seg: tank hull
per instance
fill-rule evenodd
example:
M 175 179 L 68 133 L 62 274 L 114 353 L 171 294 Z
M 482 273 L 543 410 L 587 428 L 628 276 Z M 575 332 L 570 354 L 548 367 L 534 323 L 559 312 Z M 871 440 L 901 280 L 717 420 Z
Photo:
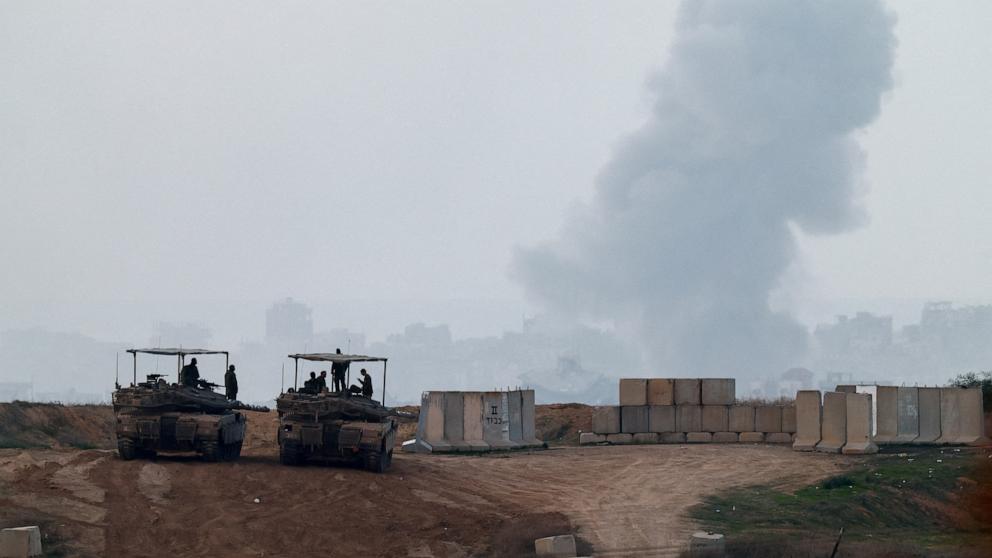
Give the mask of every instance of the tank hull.
M 247 421 L 244 414 L 233 411 L 217 414 L 174 411 L 170 412 L 125 412 L 117 414 L 115 432 L 120 456 L 125 459 L 152 456 L 159 452 L 196 452 L 208 461 L 233 460 L 239 458 L 245 434 Z

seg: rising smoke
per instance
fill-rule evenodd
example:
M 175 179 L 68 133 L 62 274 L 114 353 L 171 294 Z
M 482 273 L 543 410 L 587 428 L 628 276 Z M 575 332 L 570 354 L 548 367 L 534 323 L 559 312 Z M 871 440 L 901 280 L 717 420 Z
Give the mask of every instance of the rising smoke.
M 681 5 L 669 62 L 649 83 L 655 99 L 650 120 L 623 142 L 597 179 L 595 199 L 568 215 L 557 241 L 516 253 L 512 271 L 532 296 L 555 312 L 583 319 L 612 320 L 620 330 L 635 331 L 655 372 L 676 375 L 732 375 L 752 378 L 780 372 L 802 360 L 808 333 L 791 316 L 770 310 L 768 297 L 797 253 L 791 225 L 813 235 L 847 231 L 863 222 L 861 173 L 864 155 L 853 135 L 877 117 L 882 94 L 892 87 L 891 68 L 895 44 L 893 16 L 877 1 L 751 1 L 686 1 Z

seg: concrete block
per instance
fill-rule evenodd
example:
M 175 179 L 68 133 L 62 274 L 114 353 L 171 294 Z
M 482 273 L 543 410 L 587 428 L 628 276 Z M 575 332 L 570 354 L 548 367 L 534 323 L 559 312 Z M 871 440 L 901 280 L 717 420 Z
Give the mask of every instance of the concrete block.
M 509 435 L 510 441 L 514 442 L 519 445 L 524 445 L 522 423 L 522 401 L 520 391 L 509 391 L 505 393 L 508 402 L 509 416 L 510 421 L 509 428 Z
M 741 432 L 739 435 L 739 443 L 760 443 L 764 442 L 765 433 L 757 432 Z
M 658 444 L 658 433 L 634 433 L 632 439 L 632 444 Z
M 747 405 L 735 405 L 728 408 L 728 430 L 741 433 L 746 432 L 753 432 L 755 429 L 755 416 L 754 407 Z
M 620 406 L 643 406 L 647 405 L 647 379 L 619 379 L 619 386 L 620 387 L 619 398 Z
M 701 405 L 733 405 L 736 399 L 736 383 L 734 378 L 725 378 L 713 379 L 709 378 L 700 380 L 701 400 Z
M 878 446 L 873 442 L 872 427 L 872 411 L 873 405 L 871 393 L 846 393 L 846 442 L 842 449 L 842 453 L 849 455 L 869 454 L 878 452 Z
M 444 392 L 423 392 L 422 397 L 420 412 L 423 417 L 424 432 L 418 434 L 418 438 L 428 443 L 433 451 L 451 451 L 451 446 L 444 440 L 444 428 L 445 424 L 444 411 Z
M 909 443 L 914 441 L 919 435 L 919 390 L 915 387 L 899 387 L 897 390 L 897 434 L 893 443 Z
M 649 406 L 621 406 L 621 432 L 630 433 L 650 432 L 649 410 Z
M 940 395 L 941 389 L 935 387 L 933 388 L 918 388 L 919 418 L 919 435 L 913 442 L 919 444 L 934 444 L 941 436 L 941 399 Z
M 702 430 L 702 408 L 698 405 L 680 405 L 676 407 L 676 431 L 683 432 L 698 432 Z
M 619 444 L 623 445 L 632 443 L 633 435 L 629 433 L 620 433 L 616 434 L 611 434 L 607 435 L 607 442 L 614 444 Z
M 857 386 L 853 385 L 837 385 L 834 392 L 851 393 L 857 393 Z
M 794 433 L 797 431 L 796 416 L 796 410 L 794 405 L 785 405 L 781 407 L 782 409 L 782 431 L 786 433 Z
M 495 392 L 482 392 L 484 417 L 483 428 L 484 441 L 493 449 L 501 450 L 518 447 L 518 444 L 510 439 L 510 421 L 509 396 L 507 392 L 493 391 Z
M 874 444 L 887 444 L 894 443 L 898 434 L 898 386 L 877 386 L 875 398 L 873 400 L 874 440 Z
M 816 446 L 816 451 L 831 453 L 839 453 L 846 442 L 846 419 L 847 405 L 846 400 L 848 392 L 826 392 L 823 397 L 821 433 L 821 440 Z
M 702 431 L 711 432 L 725 432 L 729 431 L 728 423 L 728 407 L 724 405 L 702 405 Z
M 674 401 L 675 405 L 699 405 L 701 402 L 700 380 L 696 379 L 674 379 Z
M 563 535 L 561 536 L 548 537 L 535 540 L 535 554 L 538 556 L 545 556 L 561 558 L 575 558 L 577 553 L 575 540 L 573 535 Z
M 990 441 L 986 436 L 984 425 L 983 401 L 981 388 L 962 389 L 959 395 L 960 417 L 960 435 L 957 443 L 970 445 L 981 446 L 989 445 Z
M 7 528 L 0 531 L 0 557 L 7 558 L 15 558 L 41 556 L 43 552 L 42 547 L 40 530 L 38 526 L 27 526 L 25 527 Z
M 686 442 L 686 437 L 685 433 L 681 432 L 667 432 L 659 434 L 659 442 L 665 444 L 680 444 Z
M 670 406 L 674 404 L 674 381 L 670 379 L 653 378 L 648 380 L 647 387 L 647 405 L 652 406 Z
M 937 444 L 957 444 L 960 437 L 960 406 L 959 397 L 961 388 L 946 387 L 948 388 L 940 388 L 940 422 L 941 436 L 934 442 Z
M 780 406 L 770 405 L 755 406 L 755 431 L 770 433 L 782 431 L 782 410 Z
M 739 442 L 739 434 L 735 432 L 714 432 L 713 434 L 712 441 L 715 443 L 735 443 Z
M 593 419 L 592 424 L 593 428 L 593 432 L 600 434 L 613 434 L 621 432 L 621 418 L 620 407 L 614 406 L 598 406 L 593 409 Z
M 580 433 L 579 442 L 580 445 L 586 445 L 603 443 L 607 441 L 607 435 L 597 434 L 588 432 L 584 432 Z
M 686 435 L 686 443 L 708 443 L 712 442 L 713 437 L 712 433 L 708 432 L 687 432 Z
M 465 392 L 463 395 L 463 428 L 464 442 L 471 451 L 487 451 L 490 445 L 484 441 L 483 422 L 484 424 L 483 407 L 483 395 L 479 392 Z
M 794 435 L 790 433 L 779 432 L 775 433 L 767 433 L 765 436 L 765 443 L 786 444 L 790 444 L 794 442 Z
M 821 439 L 821 421 L 822 417 L 821 396 L 819 390 L 802 390 L 797 392 L 795 408 L 796 412 L 796 423 L 797 429 L 793 449 L 797 451 L 813 451 Z
M 658 405 L 649 407 L 649 431 L 657 433 L 672 432 L 676 431 L 676 407 L 671 405 L 663 406 Z
M 464 395 L 460 392 L 443 392 L 444 416 L 444 439 L 451 447 L 455 451 L 467 451 L 471 448 L 464 441 Z
M 535 391 L 531 389 L 525 390 L 520 390 L 521 404 L 521 425 L 523 444 L 530 446 L 540 446 L 544 443 L 536 438 L 536 416 Z

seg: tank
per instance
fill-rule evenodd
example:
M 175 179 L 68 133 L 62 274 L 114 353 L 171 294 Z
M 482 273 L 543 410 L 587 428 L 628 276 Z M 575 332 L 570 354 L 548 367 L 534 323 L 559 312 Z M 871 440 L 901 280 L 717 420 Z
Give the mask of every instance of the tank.
M 280 395 L 276 402 L 279 419 L 278 439 L 281 463 L 288 465 L 301 465 L 311 460 L 329 462 L 356 464 L 372 472 L 384 473 L 391 463 L 397 426 L 397 412 L 369 398 L 357 395 L 339 394 L 325 391 L 317 394 L 295 392 L 291 390 Z

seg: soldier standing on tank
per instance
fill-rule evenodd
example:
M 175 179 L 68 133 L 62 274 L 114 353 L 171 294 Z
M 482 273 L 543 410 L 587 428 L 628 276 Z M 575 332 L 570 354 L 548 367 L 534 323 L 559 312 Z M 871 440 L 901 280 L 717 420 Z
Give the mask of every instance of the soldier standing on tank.
M 349 362 L 334 362 L 331 369 L 332 373 L 333 391 L 340 394 L 346 390 L 345 379 L 349 366 Z M 341 356 L 341 351 L 339 347 L 336 350 L 336 354 Z
M 327 371 L 323 370 L 317 378 L 316 381 L 316 391 L 319 393 L 327 389 L 327 380 L 326 382 L 327 375 Z
M 233 401 L 237 400 L 238 386 L 237 377 L 235 371 L 235 365 L 230 365 L 228 370 L 225 374 L 225 383 L 226 395 L 229 400 Z
M 197 359 L 192 357 L 190 364 L 184 365 L 180 372 L 180 383 L 189 387 L 196 387 L 200 376 L 197 366 Z

